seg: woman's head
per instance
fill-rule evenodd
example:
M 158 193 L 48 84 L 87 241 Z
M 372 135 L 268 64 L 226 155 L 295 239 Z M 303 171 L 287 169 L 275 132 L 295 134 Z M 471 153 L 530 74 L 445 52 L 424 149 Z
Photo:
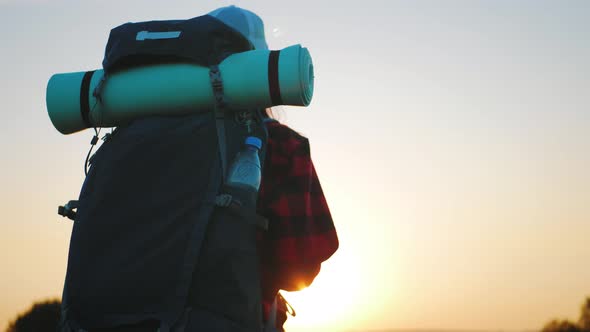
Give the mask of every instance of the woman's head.
M 264 24 L 261 18 L 253 12 L 231 5 L 233 6 L 221 7 L 207 14 L 213 16 L 239 32 L 251 42 L 256 49 L 269 49 L 265 37 L 264 28 Z

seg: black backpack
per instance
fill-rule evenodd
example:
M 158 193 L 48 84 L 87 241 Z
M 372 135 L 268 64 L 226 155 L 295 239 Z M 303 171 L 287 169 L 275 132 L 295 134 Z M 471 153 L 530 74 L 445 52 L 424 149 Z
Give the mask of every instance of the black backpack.
M 228 55 L 253 49 L 251 43 L 238 32 L 215 18 L 207 15 L 187 20 L 128 23 L 115 28 L 111 31 L 103 63 L 107 85 L 109 74 L 132 67 L 171 62 L 184 62 L 209 67 L 213 90 L 218 105 L 208 112 L 174 117 L 156 116 L 135 120 L 105 136 L 105 141 L 90 160 L 88 172 L 78 199 L 59 209 L 60 214 L 74 219 L 63 298 L 63 331 L 89 331 L 154 322 L 159 331 L 262 331 L 261 295 L 256 242 L 257 229 L 267 227 L 266 220 L 256 215 L 256 194 L 223 185 L 226 170 L 247 136 L 258 136 L 263 142 L 259 160 L 264 161 L 267 134 L 263 124 L 263 109 L 229 109 L 223 94 L 223 75 L 216 66 Z

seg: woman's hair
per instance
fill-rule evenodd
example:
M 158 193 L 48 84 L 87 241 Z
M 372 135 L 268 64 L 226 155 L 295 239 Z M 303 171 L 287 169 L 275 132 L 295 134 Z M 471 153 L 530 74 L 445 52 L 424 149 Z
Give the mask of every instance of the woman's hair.
M 275 107 L 269 107 L 264 110 L 263 114 L 262 114 L 264 118 L 270 118 L 276 120 L 281 120 L 282 110 Z

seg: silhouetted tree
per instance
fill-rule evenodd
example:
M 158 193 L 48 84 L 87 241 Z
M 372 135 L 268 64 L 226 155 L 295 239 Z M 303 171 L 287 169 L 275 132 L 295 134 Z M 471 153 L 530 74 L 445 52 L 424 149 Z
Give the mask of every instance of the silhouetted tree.
M 580 316 L 577 324 L 566 320 L 553 320 L 546 324 L 540 332 L 590 332 L 590 297 L 587 297 L 585 301 L 581 307 Z
M 578 324 L 581 330 L 585 332 L 590 332 L 590 297 L 587 297 L 585 301 L 581 308 L 581 311 L 579 320 Z
M 541 332 L 582 332 L 579 326 L 576 324 L 567 320 L 552 320 L 544 326 Z
M 9 325 L 6 332 L 41 332 L 47 331 L 51 332 L 56 331 L 60 318 L 60 300 L 47 300 L 39 302 L 33 304 L 32 307 L 25 312 L 21 314 L 13 321 Z

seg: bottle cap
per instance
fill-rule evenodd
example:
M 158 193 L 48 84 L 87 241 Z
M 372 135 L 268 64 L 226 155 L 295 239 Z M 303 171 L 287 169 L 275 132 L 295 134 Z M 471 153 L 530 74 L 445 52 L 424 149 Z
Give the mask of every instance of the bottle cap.
M 246 138 L 245 143 L 246 145 L 250 145 L 255 147 L 259 149 L 261 149 L 262 145 L 262 141 L 258 137 L 250 136 Z

